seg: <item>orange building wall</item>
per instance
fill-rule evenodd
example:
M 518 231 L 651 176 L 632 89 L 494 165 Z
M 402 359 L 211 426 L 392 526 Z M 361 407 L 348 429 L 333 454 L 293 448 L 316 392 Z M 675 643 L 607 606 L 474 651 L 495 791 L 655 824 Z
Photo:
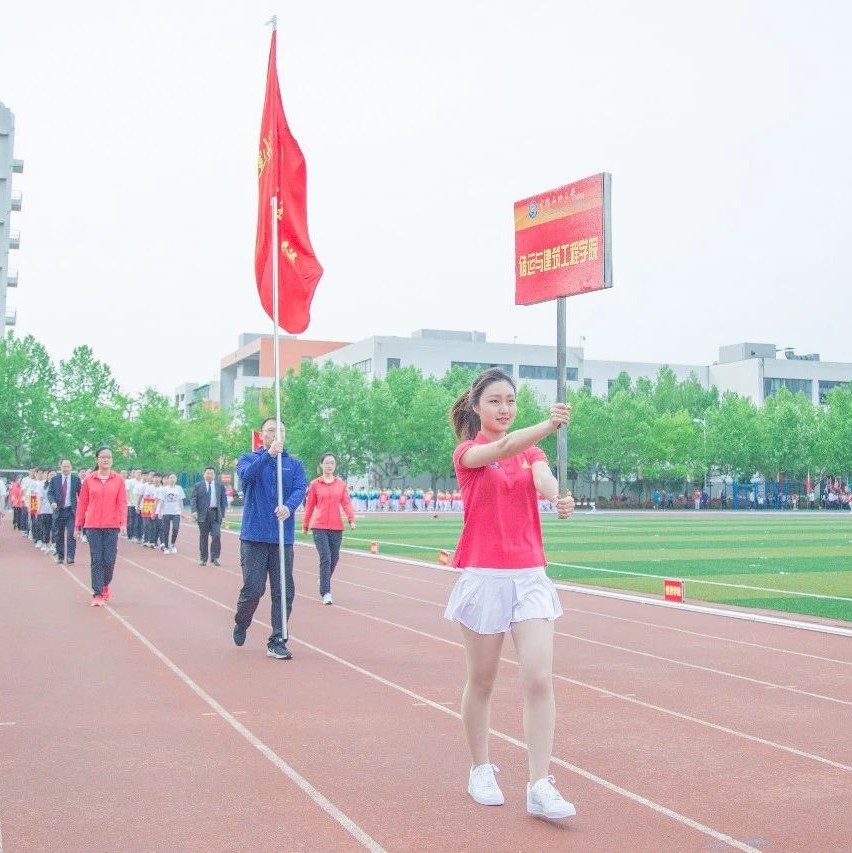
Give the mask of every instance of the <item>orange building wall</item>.
M 280 372 L 282 377 L 286 376 L 288 370 L 293 369 L 296 373 L 300 372 L 303 357 L 315 358 L 347 345 L 350 342 L 305 340 L 285 338 L 279 340 L 279 350 Z M 264 338 L 260 340 L 259 367 L 259 376 L 264 377 L 274 377 L 274 340 L 270 338 Z

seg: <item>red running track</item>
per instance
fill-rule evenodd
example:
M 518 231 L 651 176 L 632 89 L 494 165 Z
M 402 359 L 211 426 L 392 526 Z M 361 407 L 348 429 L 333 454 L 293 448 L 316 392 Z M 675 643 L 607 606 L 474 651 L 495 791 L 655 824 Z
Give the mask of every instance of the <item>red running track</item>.
M 4 525 L 0 542 L 0 851 L 430 851 L 852 851 L 852 642 L 848 638 L 562 591 L 565 615 L 557 624 L 556 656 L 557 732 L 552 769 L 560 789 L 579 808 L 577 817 L 560 825 L 527 816 L 525 808 L 526 759 L 520 715 L 520 694 L 511 640 L 507 641 L 494 703 L 492 755 L 507 802 L 499 808 L 477 806 L 465 793 L 469 762 L 457 710 L 465 671 L 457 627 L 441 616 L 455 574 L 420 564 L 345 553 L 334 578 L 334 607 L 319 604 L 313 546 L 296 547 L 297 598 L 290 627 L 293 661 L 266 658 L 270 603 L 264 597 L 243 649 L 231 643 L 232 612 L 240 584 L 237 537 L 224 536 L 223 568 L 199 567 L 194 554 L 194 529 L 186 525 L 180 555 L 165 555 L 122 540 L 110 607 L 89 608 L 88 549 L 81 545 L 76 566 L 60 567 Z

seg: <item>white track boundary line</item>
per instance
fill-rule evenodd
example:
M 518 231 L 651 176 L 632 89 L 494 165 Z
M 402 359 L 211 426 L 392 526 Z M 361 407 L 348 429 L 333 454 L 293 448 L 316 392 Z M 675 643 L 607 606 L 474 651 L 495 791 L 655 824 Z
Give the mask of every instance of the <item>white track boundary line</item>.
M 655 660 L 674 665 L 697 670 L 754 684 L 844 705 L 852 705 L 850 701 L 811 692 L 788 685 L 779 684 L 697 664 L 596 640 L 556 630 L 555 635 L 563 637 Z M 338 583 L 345 584 L 369 591 L 405 599 L 443 609 L 445 604 L 419 598 L 402 593 L 390 591 L 349 580 L 339 579 Z
M 387 853 L 384 849 L 352 820 L 329 800 L 317 789 L 240 722 L 187 674 L 183 671 L 127 620 L 109 606 L 106 611 L 135 637 L 220 717 L 285 775 L 318 806 L 367 849 L 376 853 Z M 88 587 L 63 565 L 63 570 L 83 589 L 89 593 Z
M 576 586 L 554 581 L 555 586 L 559 589 L 580 594 L 616 599 L 633 603 L 644 604 L 682 611 L 762 623 L 771 625 L 843 636 L 852 638 L 852 628 L 808 622 L 754 613 L 733 611 L 697 605 L 676 603 L 619 592 Z M 344 549 L 340 552 L 349 555 L 400 563 L 455 574 L 460 573 L 457 569 L 436 565 L 428 562 L 388 555 L 371 555 L 359 550 Z M 298 542 L 296 544 L 311 547 L 309 543 Z
M 757 643 L 686 629 L 619 616 L 586 609 L 565 607 L 565 611 L 603 619 L 628 623 L 644 627 L 652 626 L 658 629 L 733 644 L 754 648 L 769 652 L 807 658 L 823 662 L 847 666 L 852 666 L 852 660 L 844 660 Z
M 671 809 L 617 785 L 582 768 L 555 756 L 550 757 L 554 763 L 610 791 L 657 812 L 685 826 L 747 853 L 762 853 L 757 849 Z M 291 636 L 289 640 L 331 660 L 433 709 L 461 720 L 461 714 L 334 654 L 307 642 Z M 124 557 L 128 562 L 157 578 L 232 613 L 232 606 L 225 604 Z M 526 751 L 527 743 L 492 728 L 489 733 L 497 738 Z M 268 623 L 255 619 L 258 625 L 272 630 Z

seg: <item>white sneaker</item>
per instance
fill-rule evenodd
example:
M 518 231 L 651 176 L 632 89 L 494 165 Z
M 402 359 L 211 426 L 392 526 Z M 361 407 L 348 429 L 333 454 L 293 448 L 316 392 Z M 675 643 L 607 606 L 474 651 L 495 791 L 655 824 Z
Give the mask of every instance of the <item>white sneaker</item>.
M 322 595 L 322 603 L 325 605 L 332 605 L 333 603 L 332 597 L 330 592 Z
M 178 552 L 176 547 L 171 547 L 170 549 L 170 553 L 173 554 L 177 554 Z
M 574 805 L 564 799 L 555 787 L 555 780 L 553 776 L 548 776 L 527 787 L 527 813 L 552 819 L 568 818 L 577 815 Z
M 468 793 L 478 803 L 484 805 L 504 805 L 504 796 L 496 781 L 495 773 L 500 771 L 494 764 L 487 763 L 472 767 L 469 777 Z

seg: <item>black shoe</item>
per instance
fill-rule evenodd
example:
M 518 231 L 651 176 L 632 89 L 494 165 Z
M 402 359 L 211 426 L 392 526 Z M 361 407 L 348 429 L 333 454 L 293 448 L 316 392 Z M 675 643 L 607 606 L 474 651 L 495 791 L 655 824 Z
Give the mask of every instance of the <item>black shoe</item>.
M 207 565 L 207 561 L 205 560 L 201 560 L 199 564 L 202 567 Z
M 246 629 L 239 626 L 235 624 L 233 631 L 233 640 L 235 644 L 239 647 L 243 646 L 245 642 L 246 638 Z
M 62 558 L 57 557 L 55 560 L 56 564 L 61 565 L 65 563 L 65 560 Z
M 276 639 L 276 640 L 269 642 L 267 646 L 267 656 L 279 659 L 288 660 L 292 658 L 292 653 L 288 650 L 284 641 L 280 639 Z
M 218 559 L 214 559 L 211 561 L 213 565 L 218 567 L 222 565 Z

